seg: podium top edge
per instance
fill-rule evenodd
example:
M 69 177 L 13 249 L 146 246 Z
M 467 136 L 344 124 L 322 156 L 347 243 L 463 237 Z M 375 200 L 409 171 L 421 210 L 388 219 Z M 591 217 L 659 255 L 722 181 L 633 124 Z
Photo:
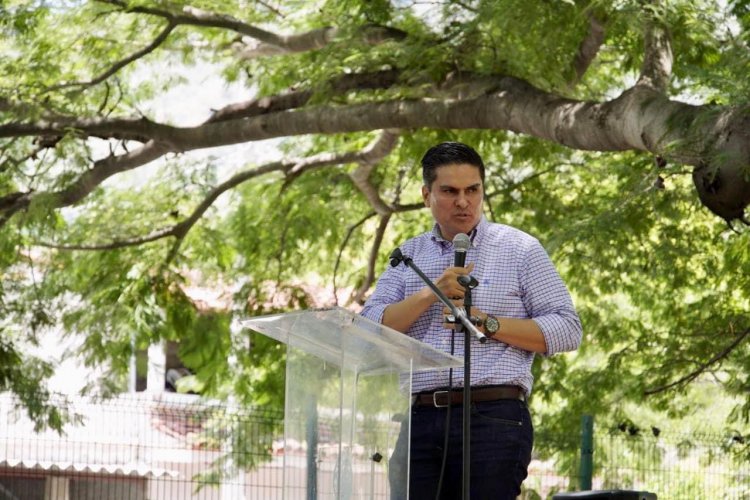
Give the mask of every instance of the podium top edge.
M 237 321 L 241 328 L 254 330 L 288 345 L 310 346 L 316 351 L 322 348 L 335 357 L 335 353 L 343 350 L 344 343 L 347 348 L 372 349 L 391 353 L 398 358 L 411 357 L 414 362 L 412 369 L 416 371 L 463 366 L 463 360 L 386 326 L 339 306 L 303 310 L 245 318 Z M 351 344 L 356 338 L 356 345 Z

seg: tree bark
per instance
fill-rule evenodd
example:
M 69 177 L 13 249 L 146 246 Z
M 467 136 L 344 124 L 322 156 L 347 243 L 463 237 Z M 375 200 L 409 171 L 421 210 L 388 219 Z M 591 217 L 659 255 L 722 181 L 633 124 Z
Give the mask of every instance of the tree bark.
M 750 160 L 750 107 L 696 106 L 668 99 L 663 93 L 647 85 L 637 85 L 610 101 L 600 103 L 573 100 L 540 90 L 519 79 L 504 76 L 488 93 L 469 99 L 432 99 L 394 100 L 359 104 L 310 106 L 258 115 L 247 118 L 205 123 L 195 127 L 182 128 L 156 123 L 143 119 L 102 119 L 42 121 L 34 123 L 11 123 L 0 126 L 0 137 L 74 133 L 102 137 L 148 137 L 152 140 L 141 148 L 122 156 L 103 159 L 61 194 L 59 206 L 65 206 L 78 201 L 97 184 L 116 173 L 141 166 L 170 151 L 181 152 L 280 137 L 310 134 L 331 134 L 386 129 L 426 128 L 506 130 L 531 135 L 577 149 L 595 151 L 645 151 L 660 155 L 671 161 L 698 167 L 696 184 L 704 204 L 726 219 L 739 217 L 750 196 L 742 179 Z

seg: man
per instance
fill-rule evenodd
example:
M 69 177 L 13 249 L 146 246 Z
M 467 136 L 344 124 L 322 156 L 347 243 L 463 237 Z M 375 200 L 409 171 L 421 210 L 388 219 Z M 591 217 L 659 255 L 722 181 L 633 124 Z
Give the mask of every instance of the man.
M 435 223 L 433 230 L 407 241 L 400 247 L 446 296 L 463 303 L 464 289 L 457 280 L 460 275 L 471 274 L 480 283 L 472 292 L 472 315 L 479 318 L 480 328 L 489 340 L 483 344 L 471 337 L 471 499 L 515 499 L 526 476 L 533 442 L 533 430 L 526 402 L 532 388 L 531 366 L 536 353 L 547 355 L 577 349 L 581 339 L 581 325 L 568 291 L 540 243 L 529 235 L 511 227 L 488 222 L 482 215 L 485 174 L 484 162 L 475 150 L 462 143 L 448 142 L 431 147 L 422 158 L 423 183 L 422 194 L 425 205 L 431 209 Z M 449 372 L 423 372 L 414 374 L 411 436 L 410 499 L 435 499 L 440 482 L 441 499 L 462 498 L 462 398 L 463 368 Z M 361 314 L 446 352 L 463 353 L 463 335 L 456 335 L 444 321 L 447 309 L 411 269 L 401 265 L 384 272 Z M 472 243 L 467 252 L 466 268 L 454 267 L 453 237 L 460 232 L 469 235 Z M 451 411 L 447 464 L 442 475 L 446 414 Z M 406 458 L 406 432 L 402 431 L 394 455 Z M 392 467 L 390 472 L 392 484 L 404 480 L 402 470 Z

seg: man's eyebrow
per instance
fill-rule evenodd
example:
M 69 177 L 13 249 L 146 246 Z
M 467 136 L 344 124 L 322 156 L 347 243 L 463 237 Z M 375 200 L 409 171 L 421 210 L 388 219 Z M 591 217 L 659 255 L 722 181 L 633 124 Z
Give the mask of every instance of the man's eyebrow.
M 446 184 L 440 184 L 439 187 L 441 189 L 453 189 L 457 190 L 461 189 L 452 185 Z M 481 187 L 482 183 L 480 182 L 481 183 L 476 183 L 468 186 L 462 189 L 468 189 L 469 189 Z

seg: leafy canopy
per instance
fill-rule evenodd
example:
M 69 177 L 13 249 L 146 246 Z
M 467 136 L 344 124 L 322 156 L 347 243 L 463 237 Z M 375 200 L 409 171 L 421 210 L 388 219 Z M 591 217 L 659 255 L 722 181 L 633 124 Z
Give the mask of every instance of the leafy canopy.
M 537 361 L 535 401 L 539 418 L 552 428 L 575 429 L 581 412 L 595 413 L 616 424 L 638 403 L 681 417 L 689 411 L 689 386 L 703 385 L 741 396 L 732 417 L 746 427 L 749 413 L 750 258 L 747 231 L 728 229 L 723 219 L 740 229 L 750 190 L 748 121 L 750 8 L 748 2 L 672 1 L 444 1 L 427 8 L 417 1 L 129 2 L 122 0 L 43 2 L 15 0 L 0 6 L 0 227 L 1 386 L 18 394 L 40 422 L 59 427 L 61 414 L 45 405 L 43 382 L 53 367 L 27 354 L 41 330 L 54 327 L 85 338 L 77 357 L 112 370 L 107 391 L 123 390 L 131 352 L 161 340 L 179 341 L 181 359 L 195 373 L 186 387 L 213 396 L 232 394 L 247 402 L 278 404 L 283 384 L 281 347 L 256 334 L 233 335 L 229 324 L 238 317 L 330 304 L 361 304 L 394 245 L 430 226 L 429 213 L 421 209 L 418 160 L 428 147 L 442 140 L 461 140 L 479 149 L 488 164 L 486 213 L 490 219 L 521 228 L 543 241 L 572 291 L 586 331 L 579 353 Z M 224 145 L 258 144 L 238 167 Z M 194 293 L 195 286 L 222 291 L 222 303 L 208 303 Z M 207 74 L 220 77 L 223 85 L 207 88 Z

